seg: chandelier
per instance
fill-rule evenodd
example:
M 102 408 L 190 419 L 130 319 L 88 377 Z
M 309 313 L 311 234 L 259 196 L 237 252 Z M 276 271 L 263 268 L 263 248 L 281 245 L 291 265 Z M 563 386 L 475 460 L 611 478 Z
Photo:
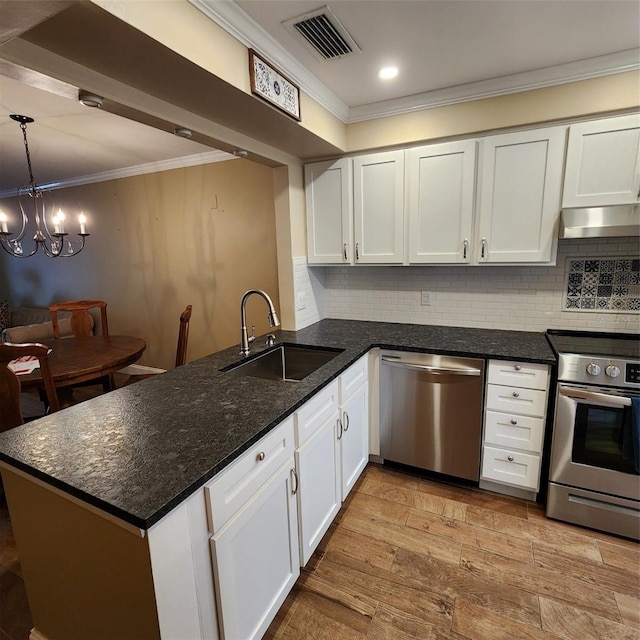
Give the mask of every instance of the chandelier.
M 50 224 L 54 225 L 51 232 L 47 222 L 45 203 L 45 196 L 47 192 L 36 184 L 33 174 L 27 136 L 27 124 L 33 123 L 34 119 L 28 116 L 12 114 L 10 118 L 19 123 L 22 131 L 29 173 L 29 185 L 20 186 L 16 192 L 18 203 L 22 218 L 20 231 L 14 236 L 8 229 L 8 216 L 0 209 L 0 244 L 5 251 L 14 256 L 21 258 L 33 256 L 41 249 L 49 257 L 70 257 L 76 255 L 84 248 L 86 237 L 91 234 L 86 233 L 86 217 L 81 213 L 78 219 L 81 231 L 77 234 L 80 239 L 72 241 L 65 229 L 65 215 L 59 208 L 55 214 L 51 213 Z M 35 246 L 28 254 L 23 247 L 22 242 L 29 226 L 35 227 L 33 238 Z M 33 222 L 31 226 L 27 210 L 33 211 Z

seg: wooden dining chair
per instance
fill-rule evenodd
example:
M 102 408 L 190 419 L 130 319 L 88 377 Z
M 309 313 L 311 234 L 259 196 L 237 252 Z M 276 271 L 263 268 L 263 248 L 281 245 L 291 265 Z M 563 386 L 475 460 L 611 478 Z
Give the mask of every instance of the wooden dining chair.
M 109 335 L 106 306 L 107 308 L 107 302 L 98 300 L 81 300 L 56 303 L 49 306 L 53 328 L 53 334 L 55 339 L 60 338 L 60 334 L 58 312 L 65 311 L 71 312 L 70 324 L 72 332 L 75 337 L 92 335 L 93 320 L 89 312 L 90 309 L 99 308 L 101 316 L 101 331 L 102 335 Z
M 177 345 L 175 363 L 175 367 L 183 366 L 186 362 L 186 356 L 189 330 L 189 326 L 192 310 L 192 305 L 188 305 L 181 314 L 179 320 L 179 328 Z M 135 382 L 154 377 L 158 373 L 150 373 L 146 374 L 138 374 L 130 375 L 121 386 L 126 386 Z
M 188 305 L 180 315 L 180 319 L 175 365 L 177 367 L 184 365 L 186 362 L 186 356 L 189 330 L 189 326 L 192 310 L 192 305 Z
M 60 409 L 59 401 L 49 366 L 48 355 L 49 348 L 45 345 L 38 343 L 15 344 L 11 343 L 1 343 L 0 348 L 0 432 L 16 427 L 24 423 L 24 419 L 21 404 L 21 385 L 19 377 L 8 366 L 10 361 L 25 356 L 35 356 L 39 359 L 41 375 L 44 383 L 46 397 L 49 407 L 49 412 L 54 412 Z
M 57 313 L 62 312 L 71 312 L 70 323 L 72 333 L 74 337 L 88 336 L 92 335 L 93 319 L 89 312 L 90 309 L 99 308 L 101 316 L 101 334 L 105 336 L 109 335 L 107 315 L 107 302 L 99 300 L 80 300 L 55 303 L 49 306 L 53 328 L 53 333 L 55 340 L 60 338 L 59 318 Z M 80 386 L 85 386 L 98 383 L 102 384 L 104 393 L 113 390 L 115 387 L 113 376 L 105 376 L 99 380 L 81 384 Z

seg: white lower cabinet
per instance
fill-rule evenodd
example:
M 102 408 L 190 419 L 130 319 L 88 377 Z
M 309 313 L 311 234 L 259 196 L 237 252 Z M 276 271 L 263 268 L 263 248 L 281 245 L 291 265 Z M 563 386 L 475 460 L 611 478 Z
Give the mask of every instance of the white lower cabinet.
M 297 484 L 294 456 L 294 428 L 292 416 L 270 432 L 213 479 L 205 488 L 209 518 L 209 531 L 214 534 L 210 539 L 220 635 L 222 640 L 257 639 L 262 637 L 300 573 L 296 490 Z
M 262 637 L 300 574 L 298 547 L 297 514 L 297 502 L 292 490 L 292 459 L 290 465 L 284 465 L 211 541 L 221 634 L 223 640 L 258 639 Z
M 368 462 L 369 441 L 368 400 L 368 386 L 366 378 L 361 385 L 349 396 L 341 402 L 341 415 L 338 429 L 341 469 L 341 496 L 344 501 Z M 350 369 L 347 374 L 351 371 L 361 372 L 363 367 L 357 363 L 353 366 L 359 369 Z M 367 361 L 365 357 L 364 368 L 366 373 Z
M 540 473 L 549 382 L 549 366 L 542 364 L 491 360 L 488 365 L 480 486 L 496 490 L 504 485 L 506 493 L 513 493 L 508 487 L 529 492 L 522 497 L 534 498 L 539 489 Z
M 338 420 L 338 384 L 334 381 L 330 386 L 321 391 L 296 413 L 296 434 L 298 438 L 298 447 L 295 453 L 296 467 L 299 481 L 298 496 L 298 512 L 300 547 L 300 565 L 305 566 L 336 515 L 341 505 L 339 448 L 336 439 Z
M 368 355 L 365 355 L 334 381 L 311 398 L 291 416 L 265 436 L 205 486 L 211 549 L 220 635 L 221 640 L 248 640 L 261 638 L 300 574 L 300 567 L 307 563 L 368 461 Z

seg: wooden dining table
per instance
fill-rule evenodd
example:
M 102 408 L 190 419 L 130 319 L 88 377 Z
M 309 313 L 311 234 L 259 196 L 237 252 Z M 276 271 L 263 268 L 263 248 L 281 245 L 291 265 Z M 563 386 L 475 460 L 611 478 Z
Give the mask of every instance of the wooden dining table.
M 107 336 L 97 335 L 45 340 L 41 343 L 50 347 L 49 364 L 53 379 L 59 398 L 61 406 L 67 406 L 73 402 L 72 387 L 77 384 L 102 378 L 109 375 L 135 362 L 140 358 L 146 347 L 146 343 L 143 339 L 131 336 L 111 335 Z M 35 369 L 32 373 L 19 376 L 22 388 L 44 388 L 40 369 Z

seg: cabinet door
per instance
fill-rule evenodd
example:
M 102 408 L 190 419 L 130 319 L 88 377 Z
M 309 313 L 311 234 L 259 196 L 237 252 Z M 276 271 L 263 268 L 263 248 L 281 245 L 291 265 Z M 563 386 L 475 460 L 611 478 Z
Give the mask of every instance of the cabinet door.
M 404 151 L 396 151 L 367 155 L 354 158 L 354 218 L 355 262 L 360 264 L 385 263 L 402 264 L 404 257 Z
M 305 166 L 305 183 L 308 259 L 309 264 L 348 264 L 353 262 L 352 235 L 353 203 L 352 194 L 352 171 L 351 158 L 334 161 L 309 164 Z
M 570 126 L 562 207 L 593 207 L 623 204 L 635 204 L 640 198 L 640 114 L 582 123 Z
M 409 263 L 466 263 L 470 262 L 474 198 L 476 155 L 476 140 L 426 146 L 409 150 L 406 154 L 408 190 L 407 210 L 409 218 Z
M 342 499 L 344 501 L 368 462 L 368 436 L 369 432 L 368 409 L 368 388 L 366 384 L 341 406 L 341 414 L 342 430 L 338 434 L 340 443 L 341 465 L 341 477 Z
M 296 451 L 296 466 L 299 478 L 298 501 L 298 509 L 300 540 L 300 565 L 305 566 L 321 539 L 328 529 L 339 509 L 341 504 L 338 448 L 336 438 L 338 411 Z
M 293 457 L 290 465 L 284 465 L 242 509 L 211 540 L 221 636 L 223 640 L 251 640 L 261 638 L 288 594 L 300 573 L 299 560 L 296 496 L 292 493 L 291 480 Z
M 562 173 L 566 127 L 556 127 L 489 137 L 482 140 L 481 162 L 479 186 L 480 190 L 475 258 L 481 263 L 543 263 L 554 262 L 557 245 L 557 225 L 559 217 Z

